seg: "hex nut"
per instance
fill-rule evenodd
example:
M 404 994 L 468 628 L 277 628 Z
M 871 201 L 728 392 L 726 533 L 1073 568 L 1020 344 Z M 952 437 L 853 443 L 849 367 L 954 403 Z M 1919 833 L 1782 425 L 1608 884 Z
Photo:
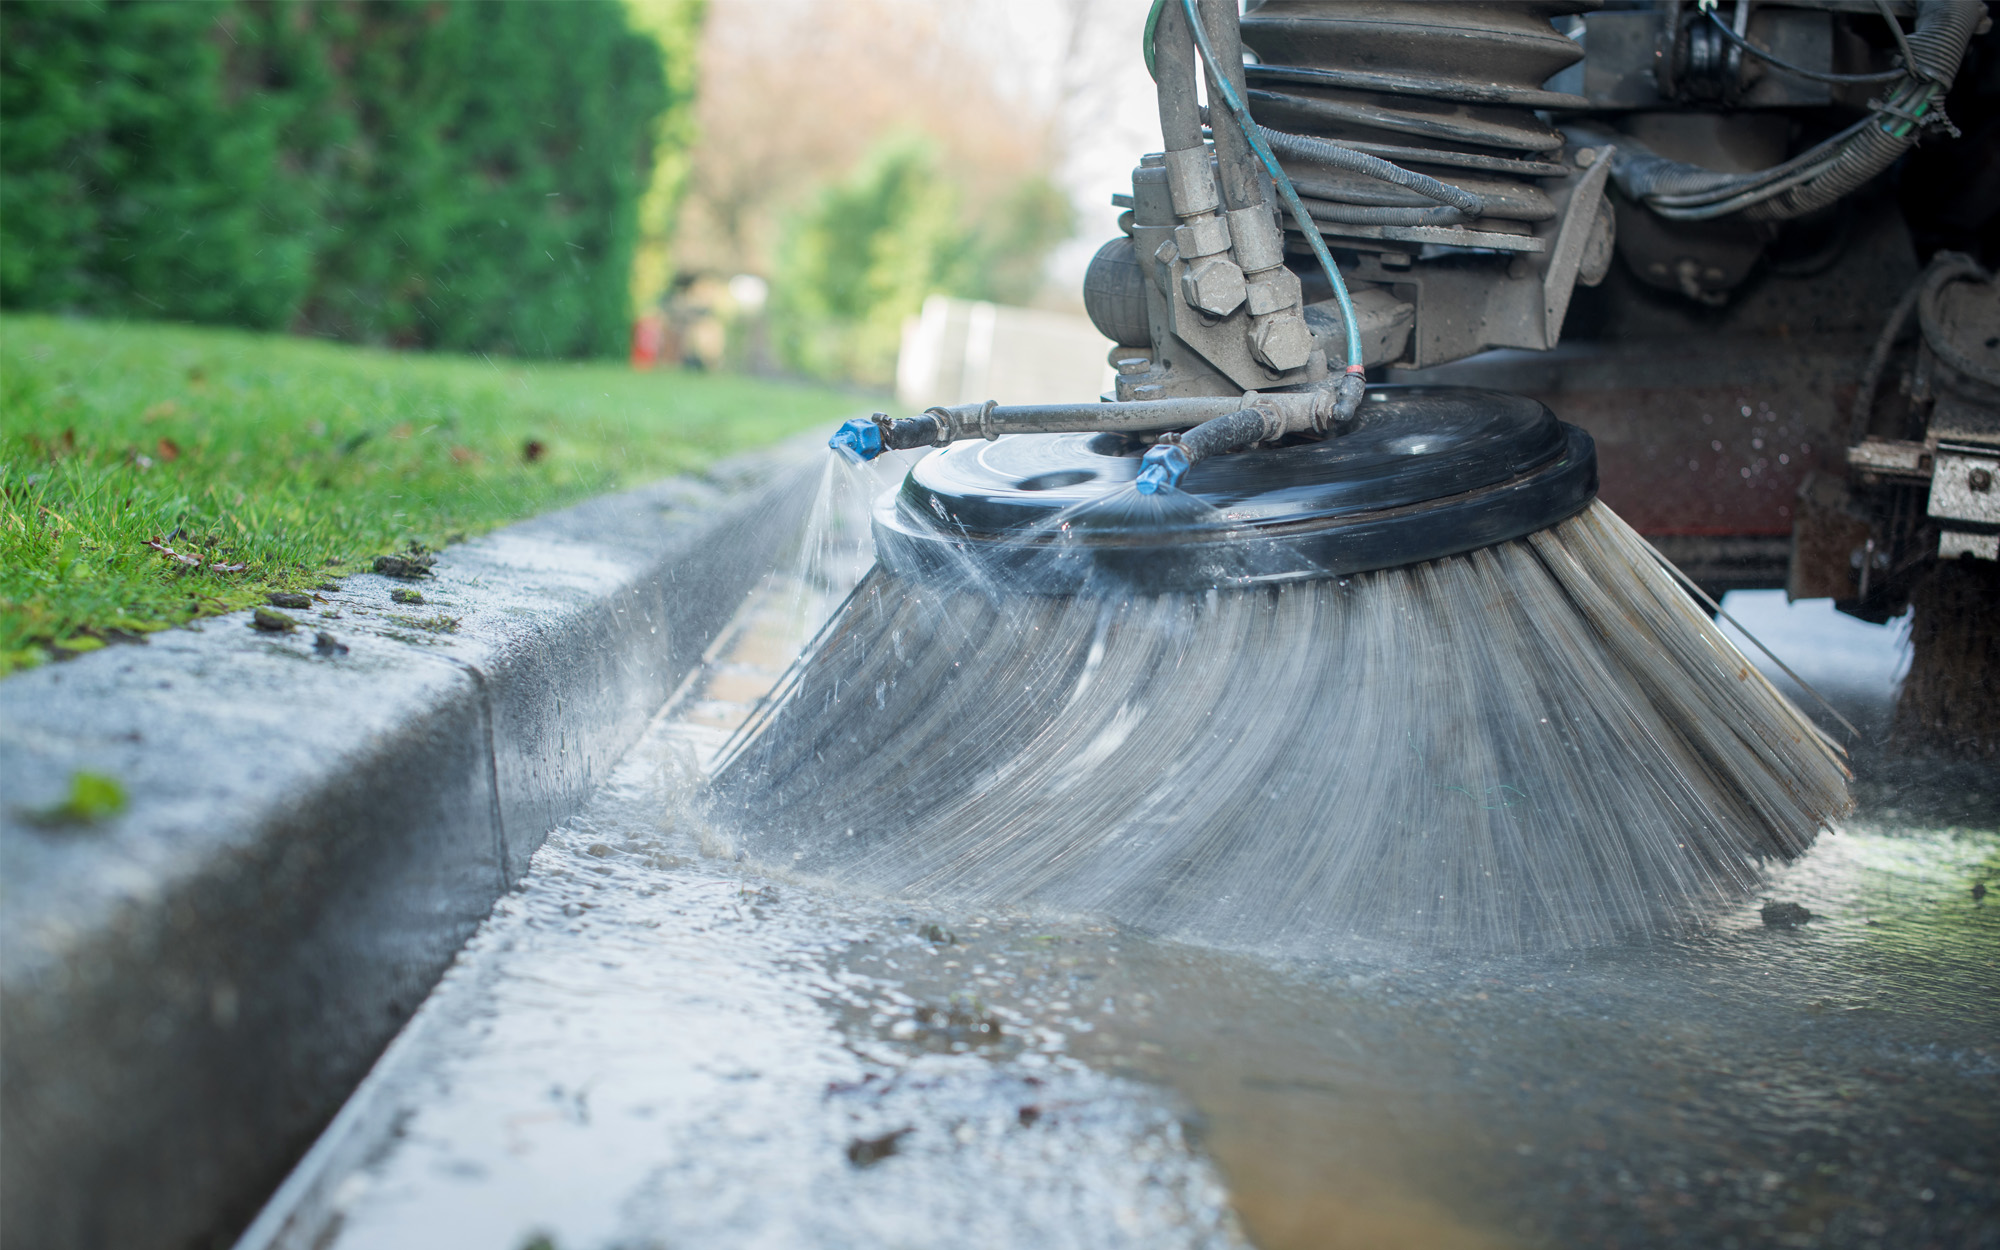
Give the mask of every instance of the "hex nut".
M 1226 219 L 1219 216 L 1210 216 L 1197 219 L 1176 227 L 1174 233 L 1174 241 L 1180 256 L 1190 260 L 1227 251 L 1230 245 L 1230 235 Z
M 1226 316 L 1242 304 L 1247 296 L 1242 271 L 1232 261 L 1219 257 L 1211 257 L 1193 262 L 1182 274 L 1182 293 L 1189 305 L 1213 316 Z
M 1268 367 L 1283 373 L 1306 365 L 1314 346 L 1314 340 L 1302 316 L 1293 314 L 1272 316 L 1256 322 L 1250 333 L 1250 344 L 1253 356 Z
M 1246 298 L 1249 310 L 1254 315 L 1261 315 L 1295 307 L 1299 304 L 1302 290 L 1300 280 L 1291 270 L 1280 268 L 1268 271 L 1246 285 Z
M 1162 162 L 1166 169 L 1170 201 L 1176 214 L 1183 215 L 1213 211 L 1219 206 L 1219 197 L 1208 148 L 1204 146 L 1162 153 Z

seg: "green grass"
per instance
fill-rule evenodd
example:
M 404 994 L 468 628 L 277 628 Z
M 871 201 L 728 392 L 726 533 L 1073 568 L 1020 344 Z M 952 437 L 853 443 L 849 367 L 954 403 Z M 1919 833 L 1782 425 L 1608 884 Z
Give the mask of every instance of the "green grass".
M 285 337 L 152 324 L 125 324 L 13 315 L 0 317 L 0 671 L 261 602 L 270 591 L 302 589 L 413 543 L 435 547 L 600 493 L 684 471 L 808 428 L 829 427 L 863 405 L 849 394 L 738 377 L 670 372 L 643 375 L 609 363 L 556 364 L 384 352 Z

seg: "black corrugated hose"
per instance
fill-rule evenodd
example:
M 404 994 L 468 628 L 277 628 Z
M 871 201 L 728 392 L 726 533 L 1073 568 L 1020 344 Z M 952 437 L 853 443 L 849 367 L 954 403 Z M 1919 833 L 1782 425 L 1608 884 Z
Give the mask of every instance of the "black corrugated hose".
M 1949 124 L 1941 108 L 1973 33 L 1985 10 L 1977 0 L 1919 0 L 1916 27 L 1905 39 L 1909 58 L 1901 83 L 1862 120 L 1785 163 L 1751 174 L 1728 174 L 1664 158 L 1626 135 L 1608 136 L 1576 127 L 1571 133 L 1578 142 L 1617 144 L 1612 176 L 1622 192 L 1663 217 L 1675 220 L 1704 220 L 1740 213 L 1749 220 L 1790 220 L 1835 202 L 1884 171 L 1914 144 L 1925 127 Z

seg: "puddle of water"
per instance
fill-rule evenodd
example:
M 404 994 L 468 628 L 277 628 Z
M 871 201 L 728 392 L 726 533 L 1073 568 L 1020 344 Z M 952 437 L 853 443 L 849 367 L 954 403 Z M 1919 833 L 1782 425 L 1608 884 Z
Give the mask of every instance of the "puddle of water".
M 2000 898 L 1973 899 L 1975 881 L 2000 887 L 2000 785 L 1982 771 L 1908 768 L 1864 790 L 1860 814 L 1770 881 L 1769 899 L 1805 906 L 1814 918 L 1794 928 L 1767 926 L 1754 899 L 1675 941 L 1505 959 L 1427 958 L 1358 949 L 1289 963 L 1175 944 L 1083 917 L 858 898 L 742 865 L 699 815 L 700 772 L 866 560 L 852 543 L 827 545 L 749 607 L 704 670 L 583 815 L 558 832 L 245 1245 L 562 1247 L 903 1245 L 1380 1247 L 2000 1245 Z M 1759 634 L 1815 656 L 1813 608 L 1796 630 L 1762 604 Z M 1879 671 L 1842 694 L 1878 711 L 1889 695 Z

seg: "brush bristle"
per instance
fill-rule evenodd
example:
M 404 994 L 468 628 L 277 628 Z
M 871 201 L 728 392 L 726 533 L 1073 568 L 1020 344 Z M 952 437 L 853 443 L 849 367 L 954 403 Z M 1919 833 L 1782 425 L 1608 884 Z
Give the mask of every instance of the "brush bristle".
M 1415 567 L 1269 588 L 1151 597 L 1006 597 L 908 583 L 877 569 L 790 676 L 785 697 L 716 777 L 717 815 L 739 831 L 752 857 L 873 890 L 1098 912 L 1172 936 L 1286 953 L 1319 954 L 1354 936 L 1498 950 L 1592 943 L 1676 928 L 1757 887 L 1762 861 L 1795 857 L 1848 804 L 1844 768 L 1819 733 L 1728 644 L 1606 507 L 1599 506 L 1530 538 Z

